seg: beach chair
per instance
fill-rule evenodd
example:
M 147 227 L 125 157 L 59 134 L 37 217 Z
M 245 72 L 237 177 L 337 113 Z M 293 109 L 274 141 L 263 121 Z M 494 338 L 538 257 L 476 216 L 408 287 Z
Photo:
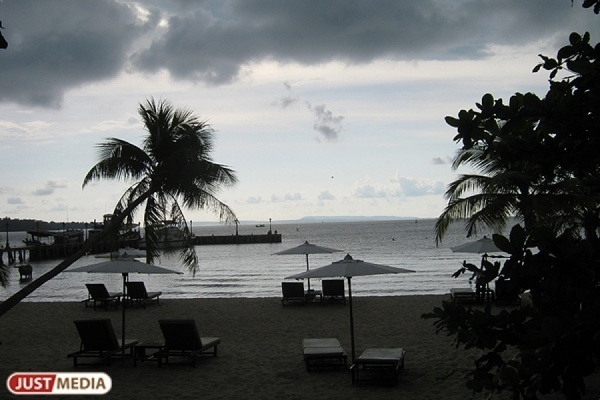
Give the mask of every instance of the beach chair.
M 401 348 L 368 348 L 359 357 L 355 359 L 351 368 L 353 384 L 362 383 L 378 383 L 386 385 L 396 385 L 398 381 L 398 373 L 404 367 L 405 351 Z
M 303 354 L 307 372 L 309 372 L 316 368 L 347 368 L 347 356 L 338 339 L 334 338 L 310 338 L 306 339 L 303 339 Z
M 198 333 L 196 324 L 194 320 L 180 319 L 176 320 L 160 320 L 158 321 L 165 340 L 164 346 L 160 351 L 155 354 L 158 362 L 158 368 L 162 367 L 164 358 L 164 363 L 169 363 L 169 357 L 181 357 L 190 359 L 193 367 L 196 365 L 196 358 L 201 356 L 208 355 L 217 356 L 217 348 L 221 341 L 220 338 L 212 337 L 200 337 Z
M 144 282 L 141 281 L 139 282 L 130 281 L 125 283 L 127 291 L 127 297 L 131 305 L 136 305 L 143 306 L 144 309 L 147 303 L 151 303 L 155 302 L 157 305 L 159 302 L 159 298 L 162 293 L 161 291 L 153 292 L 147 292 Z
M 104 361 L 106 365 L 110 365 L 112 355 L 120 354 L 122 350 L 121 342 L 116 336 L 110 319 L 94 319 L 90 320 L 76 320 L 74 321 L 81 340 L 80 350 L 74 353 L 68 354 L 67 358 L 73 358 L 75 368 L 81 365 L 96 365 L 99 363 L 83 363 L 79 362 L 79 358 L 98 358 Z M 124 350 L 130 349 L 130 355 L 132 355 L 134 346 L 139 342 L 133 339 L 126 339 L 125 342 Z
M 296 305 L 305 305 L 306 302 L 304 290 L 304 286 L 303 282 L 282 282 L 282 292 L 283 296 L 281 300 L 283 306 L 295 304 Z
M 322 280 L 322 294 L 324 302 L 329 301 L 341 301 L 345 306 L 346 302 L 344 283 L 344 279 L 338 279 L 334 280 Z
M 476 294 L 474 290 L 471 288 L 454 288 L 450 289 L 451 298 L 458 301 L 465 302 L 476 302 L 477 300 Z
M 84 300 L 85 306 L 88 307 L 90 302 L 93 303 L 93 308 L 95 311 L 98 303 L 104 305 L 105 309 L 108 309 L 108 306 L 114 304 L 116 310 L 117 309 L 120 301 L 120 299 L 123 294 L 122 292 L 108 292 L 104 284 L 97 283 L 86 284 L 88 292 L 88 299 Z

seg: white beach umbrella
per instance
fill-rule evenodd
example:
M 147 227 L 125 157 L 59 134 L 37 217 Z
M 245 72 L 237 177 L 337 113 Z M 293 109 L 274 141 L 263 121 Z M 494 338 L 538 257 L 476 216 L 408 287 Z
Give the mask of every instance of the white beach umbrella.
M 305 272 L 287 277 L 285 279 L 295 279 L 337 277 L 346 277 L 348 282 L 349 305 L 350 315 L 351 344 L 352 352 L 352 360 L 354 363 L 355 357 L 355 350 L 354 327 L 352 304 L 351 277 L 383 274 L 416 272 L 416 271 L 400 268 L 366 262 L 362 260 L 354 260 L 348 253 L 343 260 L 337 261 L 325 266 L 321 267 Z
M 123 277 L 123 293 L 125 296 L 126 288 L 126 283 L 130 273 L 151 274 L 183 274 L 177 271 L 146 263 L 130 258 L 121 258 L 71 269 L 68 269 L 64 272 L 77 272 L 100 273 L 120 273 Z M 125 343 L 125 301 L 122 304 L 122 347 Z M 124 347 L 122 350 L 122 355 L 124 358 Z
M 306 256 L 306 268 L 308 272 L 310 270 L 309 265 L 309 254 L 329 254 L 337 252 L 343 252 L 341 250 L 320 246 L 306 242 L 300 245 L 289 249 L 274 253 L 274 255 L 297 255 L 302 254 Z M 308 288 L 310 291 L 310 279 L 308 279 Z

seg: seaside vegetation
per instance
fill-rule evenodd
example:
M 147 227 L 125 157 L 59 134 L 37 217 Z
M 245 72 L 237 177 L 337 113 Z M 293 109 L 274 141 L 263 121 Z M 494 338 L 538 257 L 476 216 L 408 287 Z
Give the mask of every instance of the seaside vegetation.
M 433 319 L 436 330 L 452 336 L 457 347 L 480 349 L 481 353 L 467 377 L 466 386 L 476 392 L 496 393 L 509 391 L 513 398 L 535 399 L 558 392 L 568 399 L 583 399 L 593 373 L 597 377 L 600 352 L 600 44 L 590 45 L 590 34 L 571 33 L 568 44 L 559 50 L 555 58 L 540 55 L 541 63 L 534 68 L 534 72 L 549 71 L 549 89 L 543 99 L 532 93 L 516 93 L 506 103 L 486 93 L 475 110 L 461 110 L 456 117 L 447 117 L 446 122 L 458 132 L 454 140 L 462 145 L 455 155 L 453 167 L 470 166 L 475 173 L 461 175 L 449 185 L 446 194 L 448 204 L 436 223 L 436 239 L 440 243 L 450 223 L 462 217 L 468 237 L 484 226 L 496 229 L 511 228 L 507 237 L 493 234 L 494 243 L 509 256 L 502 261 L 489 261 L 484 257 L 480 266 L 464 263 L 454 276 L 470 271 L 478 284 L 485 285 L 497 279 L 508 281 L 527 300 L 519 307 L 493 309 L 490 305 L 472 307 L 449 300 L 422 317 Z M 512 217 L 517 219 L 516 226 L 508 227 Z M 597 13 L 600 2 L 586 2 L 594 6 Z
M 10 232 L 21 232 L 43 230 L 52 231 L 58 231 L 68 229 L 85 229 L 94 225 L 94 222 L 72 221 L 66 222 L 46 221 L 31 219 L 24 219 L 5 217 L 0 222 L 2 230 Z
M 143 206 L 143 221 L 145 228 L 147 262 L 151 262 L 159 255 L 157 227 L 167 219 L 183 227 L 184 235 L 192 237 L 182 209 L 205 209 L 216 213 L 223 222 L 234 222 L 237 218 L 232 209 L 217 198 L 217 194 L 222 188 L 234 185 L 238 181 L 235 172 L 227 166 L 213 162 L 212 156 L 213 146 L 213 129 L 189 110 L 175 108 L 167 101 L 150 99 L 139 105 L 138 111 L 147 134 L 141 148 L 118 138 L 109 138 L 104 142 L 97 145 L 99 160 L 84 177 L 82 188 L 98 179 L 115 179 L 132 183 L 115 206 L 112 220 L 106 225 L 101 233 L 85 243 L 82 249 L 65 259 L 58 265 L 23 288 L 0 304 L 0 317 L 42 285 L 63 271 L 89 251 L 98 241 L 114 238 L 123 222 L 132 223 L 135 215 Z M 194 274 L 198 269 L 198 260 L 191 240 L 187 240 L 180 254 L 181 263 Z

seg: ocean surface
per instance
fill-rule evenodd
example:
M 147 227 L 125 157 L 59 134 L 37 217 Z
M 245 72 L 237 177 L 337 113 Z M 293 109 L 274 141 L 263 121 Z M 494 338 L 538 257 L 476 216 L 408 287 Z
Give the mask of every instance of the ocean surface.
M 479 264 L 482 255 L 466 253 L 452 253 L 451 247 L 481 238 L 484 233 L 467 239 L 462 224 L 453 224 L 441 244 L 436 247 L 434 232 L 435 219 L 366 222 L 334 222 L 287 224 L 272 223 L 272 230 L 282 234 L 282 243 L 264 244 L 197 246 L 196 250 L 200 261 L 200 267 L 195 276 L 183 268 L 177 256 L 164 256 L 155 264 L 182 272 L 182 275 L 131 275 L 129 280 L 144 280 L 149 291 L 163 291 L 162 298 L 184 298 L 281 297 L 281 283 L 286 277 L 306 270 L 306 259 L 304 255 L 274 255 L 274 253 L 299 245 L 305 242 L 342 250 L 338 253 L 309 255 L 310 269 L 343 259 L 347 253 L 354 258 L 374 263 L 414 270 L 415 273 L 392 274 L 356 277 L 352 279 L 352 296 L 381 296 L 446 294 L 450 288 L 469 286 L 468 275 L 452 278 L 452 274 L 459 269 L 463 260 Z M 110 291 L 122 291 L 122 276 L 118 274 L 107 274 L 63 272 L 30 295 L 25 301 L 79 301 L 88 297 L 84 283 L 104 283 Z M 224 235 L 235 234 L 235 226 L 193 226 L 195 235 Z M 0 301 L 6 299 L 27 283 L 20 283 L 18 271 L 11 267 L 10 286 L 0 289 Z M 34 279 L 57 265 L 60 259 L 41 262 L 32 262 Z M 239 234 L 265 234 L 269 226 L 239 225 Z M 80 259 L 68 269 L 107 260 L 90 255 Z M 9 232 L 11 247 L 21 246 L 26 232 Z M 312 289 L 320 289 L 320 279 L 311 279 Z M 1 234 L 0 243 L 6 243 L 6 234 Z

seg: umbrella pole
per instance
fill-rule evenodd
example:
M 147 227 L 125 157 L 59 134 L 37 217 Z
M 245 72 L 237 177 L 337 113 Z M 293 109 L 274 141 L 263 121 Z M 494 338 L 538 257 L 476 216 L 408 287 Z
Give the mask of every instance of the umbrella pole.
M 309 257 L 307 253 L 306 256 L 306 261 L 307 267 L 307 271 L 309 271 Z M 308 290 L 309 292 L 310 290 L 310 278 L 307 278 Z
M 352 303 L 351 282 L 351 277 L 347 277 L 348 283 L 349 302 L 350 320 L 351 341 L 352 363 L 353 364 L 354 364 L 355 358 L 355 346 L 354 331 L 353 312 Z
M 122 355 L 122 365 L 124 364 L 125 356 L 125 309 L 126 305 L 125 294 L 126 285 L 127 273 L 122 273 L 123 279 L 123 291 L 122 312 L 122 341 L 121 345 Z

